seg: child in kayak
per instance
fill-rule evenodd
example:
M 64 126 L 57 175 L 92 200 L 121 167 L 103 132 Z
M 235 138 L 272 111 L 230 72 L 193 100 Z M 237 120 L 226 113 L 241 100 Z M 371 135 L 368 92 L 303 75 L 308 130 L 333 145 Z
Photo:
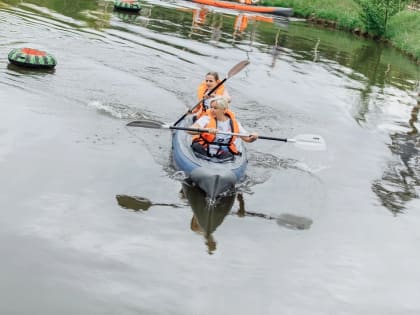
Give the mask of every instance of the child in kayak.
M 197 90 L 197 95 L 199 100 L 203 100 L 198 107 L 191 112 L 195 114 L 197 119 L 201 117 L 210 106 L 209 99 L 210 99 L 216 96 L 224 96 L 230 104 L 231 99 L 229 94 L 227 90 L 224 85 L 219 86 L 210 96 L 206 94 L 211 91 L 220 81 L 219 76 L 217 72 L 208 72 L 205 77 L 205 81 L 200 84 Z
M 220 96 L 210 99 L 209 98 L 210 108 L 205 116 L 204 115 L 195 122 L 192 126 L 192 128 L 206 128 L 210 132 L 200 133 L 189 131 L 190 134 L 194 135 L 192 141 L 192 149 L 199 154 L 210 157 L 216 157 L 222 159 L 232 159 L 235 155 L 239 155 L 242 153 L 238 150 L 237 145 L 239 138 L 246 142 L 254 142 L 258 137 L 258 133 L 248 133 L 236 119 L 234 113 L 228 109 L 228 102 L 226 98 Z M 244 134 L 248 134 L 250 135 L 238 136 L 218 133 L 218 131 Z

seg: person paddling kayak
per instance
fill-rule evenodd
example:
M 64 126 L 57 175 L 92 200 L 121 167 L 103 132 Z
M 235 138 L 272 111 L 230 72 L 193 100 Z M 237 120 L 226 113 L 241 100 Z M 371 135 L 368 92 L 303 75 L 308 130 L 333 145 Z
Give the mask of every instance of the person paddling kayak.
M 225 97 L 228 102 L 232 102 L 230 96 L 227 90 L 224 85 L 219 86 L 210 96 L 206 94 L 213 89 L 220 81 L 219 76 L 217 72 L 208 72 L 205 77 L 205 79 L 199 86 L 197 90 L 197 95 L 199 100 L 203 100 L 198 107 L 191 112 L 195 114 L 197 119 L 201 117 L 210 107 L 209 100 L 216 96 L 221 96 Z
M 228 109 L 228 102 L 226 98 L 220 96 L 210 99 L 209 98 L 210 108 L 205 116 L 204 115 L 193 124 L 191 128 L 205 128 L 209 129 L 209 133 L 199 133 L 192 131 L 188 132 L 193 135 L 192 144 L 192 149 L 200 155 L 211 157 L 215 157 L 228 160 L 233 159 L 234 155 L 240 155 L 241 153 L 237 147 L 237 142 L 241 139 L 246 142 L 252 142 L 256 141 L 258 137 L 258 133 L 249 133 L 244 129 L 240 123 L 235 117 L 234 113 Z M 249 134 L 249 136 L 234 136 L 227 134 L 221 134 L 217 132 L 229 132 L 245 134 Z

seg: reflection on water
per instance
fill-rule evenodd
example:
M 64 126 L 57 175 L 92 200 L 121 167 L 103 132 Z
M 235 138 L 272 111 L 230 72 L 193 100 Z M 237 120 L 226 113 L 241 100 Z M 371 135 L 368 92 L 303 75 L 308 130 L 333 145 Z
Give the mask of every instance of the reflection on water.
M 374 182 L 373 186 L 373 190 L 381 200 L 382 204 L 394 213 L 399 213 L 403 211 L 407 202 L 415 198 L 419 198 L 420 176 L 420 136 L 415 125 L 418 120 L 418 115 L 420 107 L 420 99 L 412 110 L 409 122 L 410 130 L 405 133 L 396 133 L 391 136 L 392 142 L 389 146 L 392 152 L 396 156 L 396 160 L 389 164 L 383 175 L 381 180 Z
M 417 105 L 413 107 L 409 121 L 410 122 L 408 122 L 411 129 L 407 134 L 411 136 L 418 135 L 418 130 L 415 125 L 419 120 L 418 121 L 418 116 L 420 108 L 420 91 L 419 93 L 417 103 Z
M 191 220 L 191 230 L 204 236 L 206 246 L 209 254 L 213 254 L 216 249 L 216 241 L 212 235 L 222 223 L 228 214 L 235 215 L 242 218 L 248 217 L 259 218 L 269 220 L 275 220 L 279 226 L 295 230 L 306 230 L 310 228 L 313 222 L 310 218 L 295 215 L 286 213 L 276 216 L 269 215 L 262 212 L 248 211 L 246 209 L 244 198 L 242 193 L 236 191 L 232 191 L 220 197 L 214 201 L 208 199 L 203 191 L 191 183 L 183 182 L 183 191 L 193 211 L 193 216 Z M 237 211 L 231 211 L 235 201 L 237 199 L 239 206 Z
M 7 66 L 8 71 L 9 70 L 13 72 L 8 72 L 14 74 L 18 73 L 21 75 L 28 76 L 30 75 L 37 76 L 41 75 L 42 76 L 46 74 L 54 74 L 56 70 L 55 68 L 45 68 L 37 67 L 39 68 L 33 67 L 35 68 L 21 66 L 15 65 L 11 63 L 10 62 Z
M 193 212 L 190 224 L 190 229 L 194 232 L 204 237 L 204 242 L 206 246 L 208 254 L 213 254 L 217 248 L 217 242 L 213 235 L 224 221 L 227 215 L 232 215 L 241 218 L 249 217 L 275 221 L 280 226 L 288 229 L 297 230 L 306 230 L 310 228 L 313 222 L 312 219 L 288 213 L 284 213 L 276 216 L 267 214 L 263 212 L 253 211 L 246 210 L 244 198 L 242 193 L 235 190 L 230 191 L 220 196 L 215 200 L 210 200 L 202 190 L 189 181 L 182 181 L 182 188 L 181 192 L 182 198 L 186 199 Z M 136 212 L 141 211 L 147 211 L 153 206 L 165 206 L 173 208 L 184 208 L 185 205 L 170 203 L 163 203 L 153 202 L 147 198 L 138 196 L 121 195 L 116 196 L 117 203 L 121 208 L 132 210 Z M 238 209 L 235 211 L 231 211 L 236 201 L 238 202 Z
M 391 132 L 390 137 L 392 141 L 389 147 L 394 156 L 393 160 L 389 162 L 380 180 L 377 180 L 372 183 L 372 189 L 380 199 L 382 204 L 389 210 L 394 213 L 398 213 L 404 210 L 406 203 L 414 198 L 418 198 L 418 192 L 416 190 L 420 183 L 419 143 L 419 136 L 415 125 L 418 120 L 419 103 L 412 108 L 408 123 L 404 126 L 396 120 L 395 125 L 409 128 L 407 132 Z M 353 110 L 355 120 L 360 124 L 364 126 L 368 126 L 368 118 L 372 113 L 385 111 L 386 102 L 392 103 L 394 95 L 387 95 L 386 89 L 388 84 L 392 83 L 401 88 L 415 90 L 417 85 L 414 80 L 409 81 L 405 80 L 401 80 L 401 69 L 390 60 L 386 61 L 384 54 L 387 52 L 383 46 L 364 46 L 359 48 L 354 56 L 351 67 L 359 73 L 363 73 L 365 77 L 363 87 L 360 91 L 360 98 L 359 107 Z M 384 99 L 384 95 L 388 96 L 388 99 Z M 404 106 L 409 107 L 409 102 Z
M 148 199 L 143 197 L 136 196 L 122 195 L 117 195 L 116 198 L 118 203 L 122 208 L 129 209 L 136 211 L 147 211 L 150 207 L 155 206 L 166 206 L 174 208 L 179 208 L 183 206 L 175 204 L 167 203 L 154 203 Z
M 399 71 L 400 70 L 396 69 L 389 63 L 384 62 L 382 56 L 384 52 L 384 47 L 377 45 L 379 46 L 362 46 L 357 49 L 350 63 L 350 67 L 355 70 L 357 74 L 363 74 L 363 79 L 359 78 L 359 80 L 363 80 L 363 87 L 360 90 L 360 102 L 358 103 L 358 107 L 353 110 L 355 119 L 360 123 L 365 122 L 370 111 L 371 102 L 375 95 L 375 89 L 380 89 L 383 91 L 387 83 L 394 81 L 394 84 L 401 84 L 399 81 L 394 79 Z M 413 88 L 416 86 L 411 84 L 408 88 Z M 407 84 L 405 81 L 403 84 Z
M 209 254 L 213 254 L 216 249 L 216 242 L 213 236 L 213 233 L 219 226 L 230 211 L 235 201 L 236 193 L 234 192 L 229 192 L 215 200 L 210 200 L 203 191 L 191 183 L 183 182 L 182 187 L 183 187 L 183 191 L 193 211 L 193 216 L 191 220 L 191 230 L 203 235 Z
M 245 208 L 245 204 L 243 196 L 240 192 L 237 197 L 238 197 L 239 207 L 238 211 L 233 214 L 237 214 L 240 217 L 245 217 L 245 216 L 262 218 L 269 220 L 276 220 L 277 225 L 287 228 L 297 230 L 306 230 L 310 228 L 314 220 L 305 217 L 287 213 L 280 214 L 279 216 L 272 216 L 264 213 L 258 212 L 247 211 Z

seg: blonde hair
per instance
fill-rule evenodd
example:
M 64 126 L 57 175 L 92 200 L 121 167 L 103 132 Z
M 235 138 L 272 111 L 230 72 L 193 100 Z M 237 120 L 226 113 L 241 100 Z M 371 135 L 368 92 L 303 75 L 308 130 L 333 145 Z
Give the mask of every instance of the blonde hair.
M 222 109 L 228 109 L 229 107 L 229 103 L 225 96 L 217 96 L 210 99 L 210 105 L 213 101 L 216 102 L 217 106 Z

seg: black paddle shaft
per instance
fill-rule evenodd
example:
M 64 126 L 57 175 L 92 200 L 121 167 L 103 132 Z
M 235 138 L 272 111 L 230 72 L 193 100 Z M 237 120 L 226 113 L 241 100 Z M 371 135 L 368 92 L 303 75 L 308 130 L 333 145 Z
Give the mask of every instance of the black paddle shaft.
M 288 142 L 288 139 L 286 138 L 269 137 L 267 137 L 269 136 L 258 136 L 258 139 L 273 140 L 285 142 Z
M 192 113 L 192 111 L 200 105 L 205 99 L 206 98 L 204 98 L 200 100 L 195 106 L 190 109 L 172 125 L 175 126 L 181 122 L 188 114 Z M 206 92 L 206 96 L 209 95 L 210 95 L 216 91 L 227 79 L 228 78 L 225 78 L 221 81 L 213 88 L 207 93 Z
M 169 125 L 158 121 L 152 120 L 144 119 L 137 121 L 133 121 L 127 124 L 127 126 L 136 127 L 150 128 L 155 129 L 165 129 L 180 130 L 196 132 L 198 133 L 209 132 L 209 130 L 204 128 L 186 127 L 175 126 Z M 292 142 L 293 139 L 281 138 L 265 136 L 261 136 L 257 137 L 260 139 L 273 140 L 287 142 Z M 220 132 L 218 133 L 239 136 L 250 136 L 246 134 L 241 134 L 229 132 Z
M 184 127 L 172 126 L 168 126 L 169 129 L 180 130 L 190 131 L 195 132 L 201 133 L 204 132 L 208 132 L 208 129 L 200 128 Z M 277 141 L 288 142 L 288 141 L 293 142 L 292 139 L 283 138 L 264 136 L 258 136 L 258 139 L 273 140 Z M 249 137 L 250 135 L 243 134 L 239 134 L 227 132 L 220 132 L 223 134 L 229 134 L 239 136 L 247 136 Z
M 208 129 L 200 128 L 183 127 L 173 126 L 168 126 L 169 129 L 178 130 L 182 130 L 195 132 L 200 133 L 206 132 L 210 131 Z
M 234 66 L 228 73 L 229 74 L 205 95 L 210 95 L 216 91 L 228 78 L 230 78 L 238 73 L 250 63 L 248 60 L 243 60 Z M 180 118 L 172 125 L 175 126 L 178 124 L 189 114 L 204 101 L 203 97 L 195 106 L 190 109 Z
M 296 145 L 301 148 L 305 148 L 312 150 L 325 150 L 326 146 L 325 141 L 321 136 L 317 135 L 306 134 L 304 135 L 299 135 L 294 138 L 282 138 L 266 136 L 259 135 L 258 138 L 268 140 L 280 141 L 288 143 L 292 143 Z M 196 133 L 209 132 L 209 129 L 201 128 L 184 127 L 174 126 L 150 119 L 141 119 L 143 120 L 133 121 L 128 123 L 127 126 L 134 127 L 138 127 L 156 129 L 161 129 L 182 130 L 196 132 Z M 232 136 L 247 137 L 252 136 L 249 134 L 245 134 L 229 132 L 225 132 L 217 131 L 217 133 L 230 135 Z

